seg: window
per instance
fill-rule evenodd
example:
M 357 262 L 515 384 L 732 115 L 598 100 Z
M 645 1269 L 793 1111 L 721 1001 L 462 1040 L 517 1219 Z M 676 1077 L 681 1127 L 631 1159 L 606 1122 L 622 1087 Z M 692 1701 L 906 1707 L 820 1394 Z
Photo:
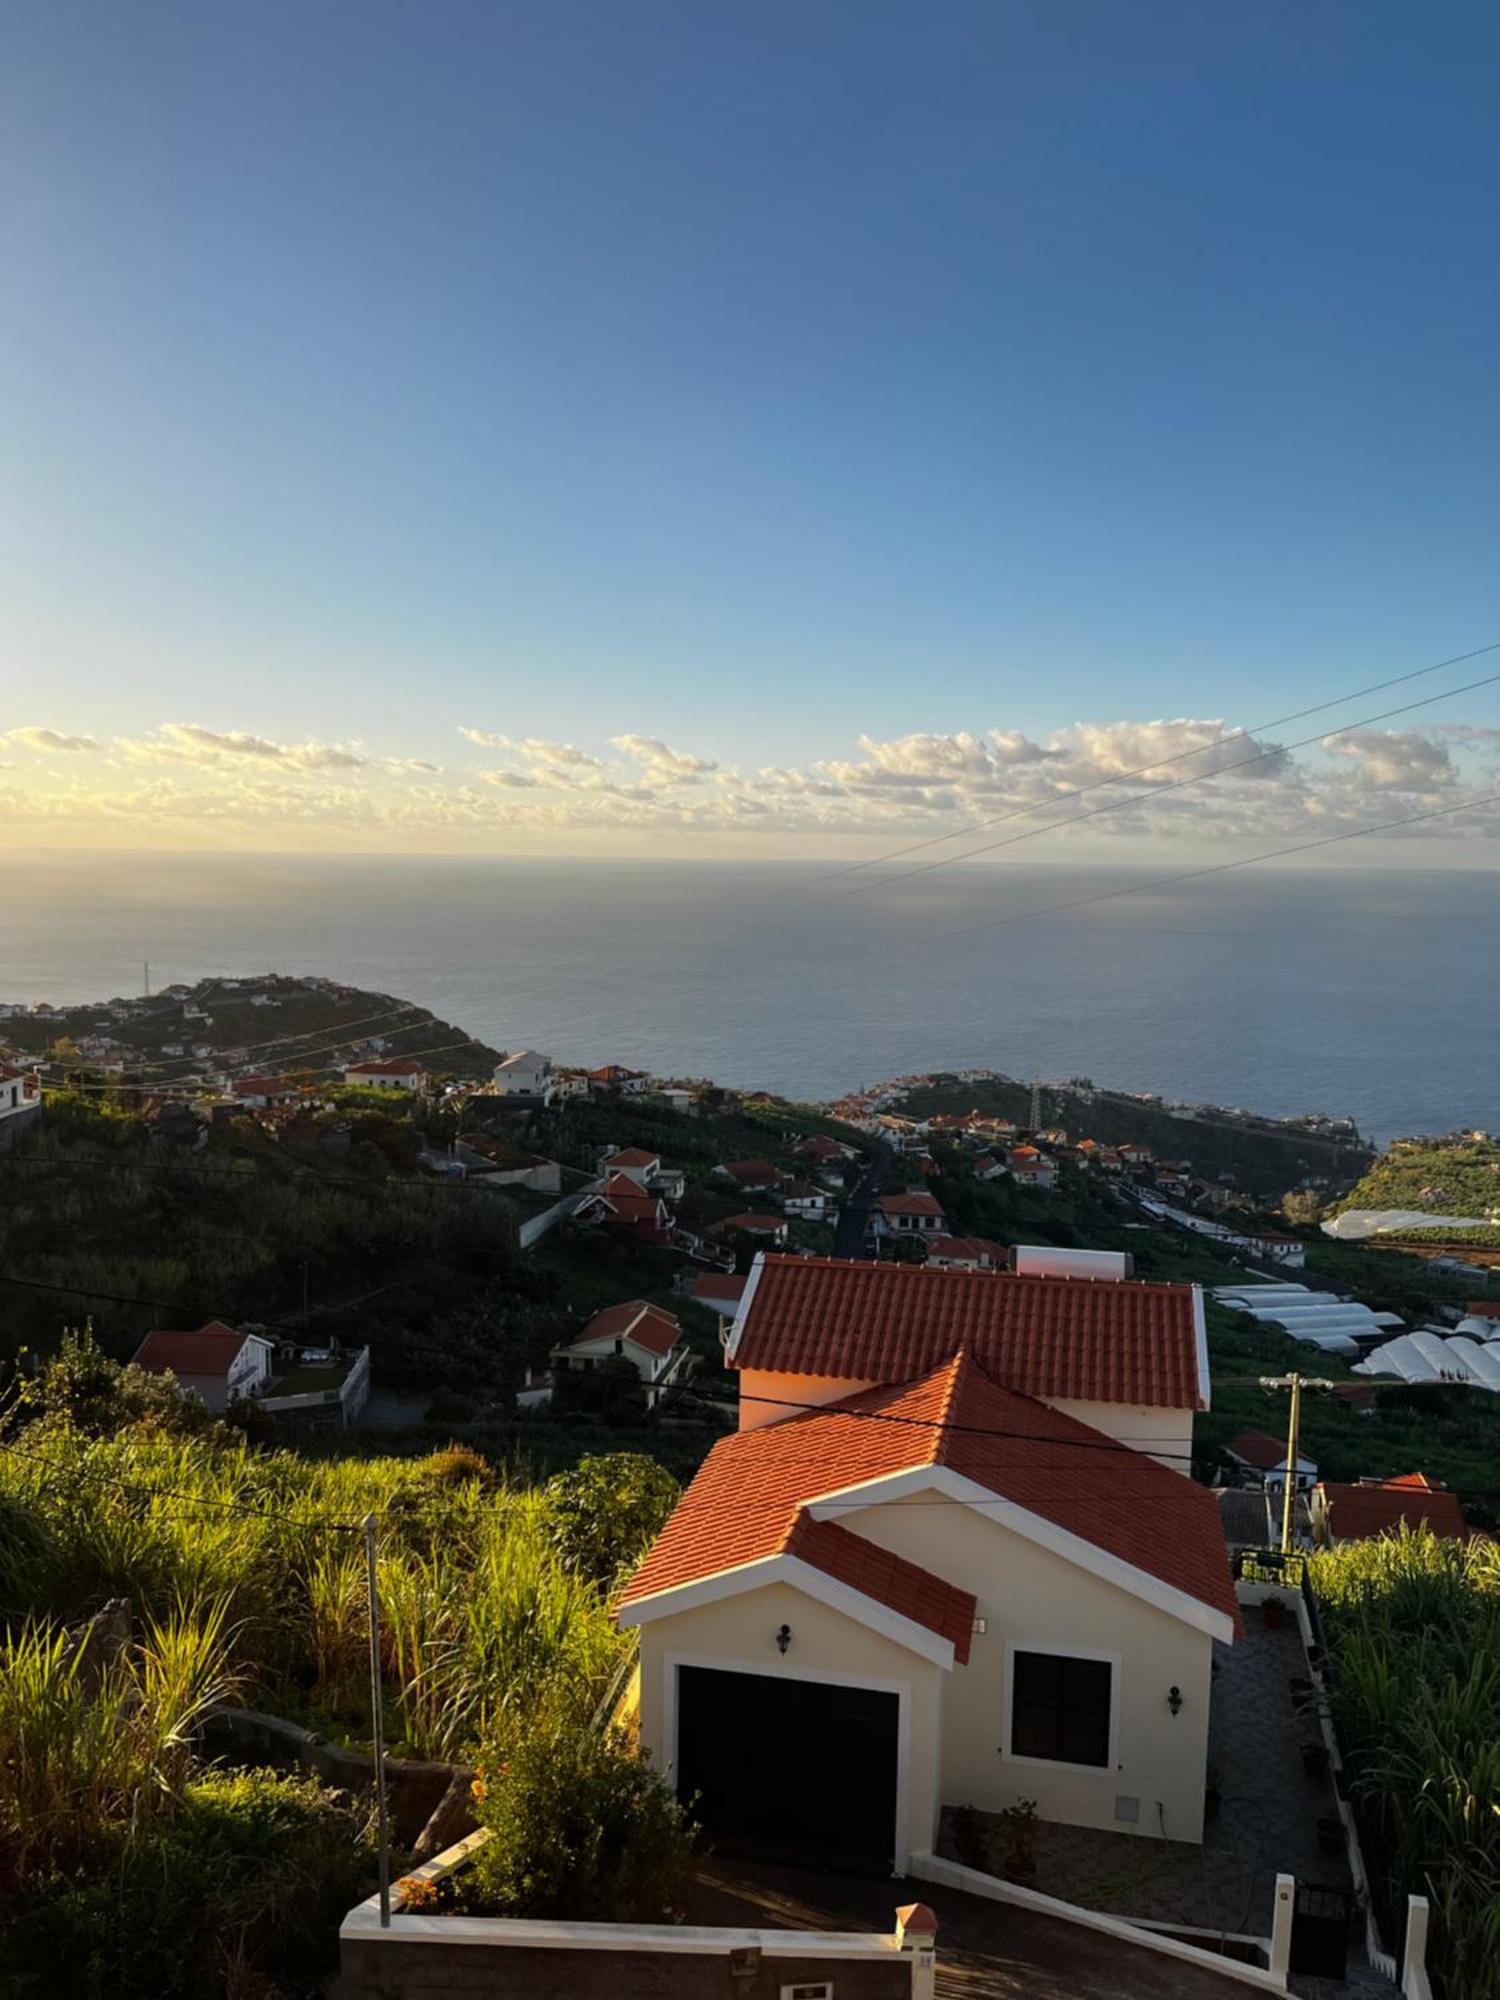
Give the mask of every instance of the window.
M 1107 1767 L 1109 1762 L 1112 1679 L 1111 1662 L 1067 1655 L 1015 1650 L 1013 1660 L 1010 1754 L 1076 1765 Z

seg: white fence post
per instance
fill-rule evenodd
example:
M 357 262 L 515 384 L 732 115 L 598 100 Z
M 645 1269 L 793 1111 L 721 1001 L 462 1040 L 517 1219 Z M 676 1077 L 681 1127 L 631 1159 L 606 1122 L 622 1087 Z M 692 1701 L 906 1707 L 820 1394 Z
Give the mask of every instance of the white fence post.
M 1426 1972 L 1426 1949 L 1430 1911 L 1428 1899 L 1424 1896 L 1413 1894 L 1408 1896 L 1408 1908 L 1405 1943 L 1401 1972 L 1401 1991 L 1406 2000 L 1428 2000 L 1432 1990 Z
M 1269 1971 L 1284 1984 L 1288 1979 L 1296 1885 L 1294 1876 L 1279 1873 L 1276 1878 Z
M 897 1908 L 895 1935 L 900 1948 L 911 1962 L 911 2000 L 934 2000 L 936 1972 L 935 1940 L 938 1922 L 928 1905 L 918 1903 Z

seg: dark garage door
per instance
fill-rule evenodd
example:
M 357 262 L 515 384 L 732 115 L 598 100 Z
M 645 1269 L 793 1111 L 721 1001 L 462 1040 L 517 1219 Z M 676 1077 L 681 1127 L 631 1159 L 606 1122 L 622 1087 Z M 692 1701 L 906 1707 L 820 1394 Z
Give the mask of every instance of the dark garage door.
M 785 1677 L 694 1667 L 678 1668 L 677 1788 L 685 1799 L 697 1795 L 695 1812 L 715 1847 L 724 1852 L 754 1853 L 827 1866 L 890 1872 L 895 1850 L 898 1695 Z

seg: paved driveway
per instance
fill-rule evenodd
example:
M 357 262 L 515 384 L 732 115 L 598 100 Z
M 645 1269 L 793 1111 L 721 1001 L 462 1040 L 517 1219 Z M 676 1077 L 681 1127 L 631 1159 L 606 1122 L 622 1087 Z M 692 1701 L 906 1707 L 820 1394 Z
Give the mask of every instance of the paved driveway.
M 1088 1929 L 916 1880 L 884 1881 L 813 1873 L 761 1863 L 709 1860 L 700 1867 L 688 1921 L 733 1927 L 891 1931 L 896 1907 L 921 1900 L 934 1909 L 939 1922 L 937 1991 L 942 2000 L 1246 2000 L 1244 1984 Z

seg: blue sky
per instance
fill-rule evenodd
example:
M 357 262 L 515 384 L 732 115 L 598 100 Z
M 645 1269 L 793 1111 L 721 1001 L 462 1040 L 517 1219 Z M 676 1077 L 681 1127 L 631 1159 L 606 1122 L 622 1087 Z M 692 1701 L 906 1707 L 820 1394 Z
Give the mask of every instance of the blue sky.
M 1109 731 L 1180 718 L 1242 726 L 1500 637 L 1497 192 L 1500 17 L 1490 5 L 1343 5 L 681 4 L 650 0 L 81 5 L 11 10 L 0 69 L 0 423 L 0 820 L 22 841 L 287 844 L 564 847 L 839 853 L 1132 767 Z M 1473 733 L 1300 759 L 1235 806 L 1126 815 L 1126 840 L 1233 839 L 1490 788 L 1500 701 L 1492 688 L 1391 725 L 1463 724 Z M 992 751 L 990 730 L 1037 751 Z

